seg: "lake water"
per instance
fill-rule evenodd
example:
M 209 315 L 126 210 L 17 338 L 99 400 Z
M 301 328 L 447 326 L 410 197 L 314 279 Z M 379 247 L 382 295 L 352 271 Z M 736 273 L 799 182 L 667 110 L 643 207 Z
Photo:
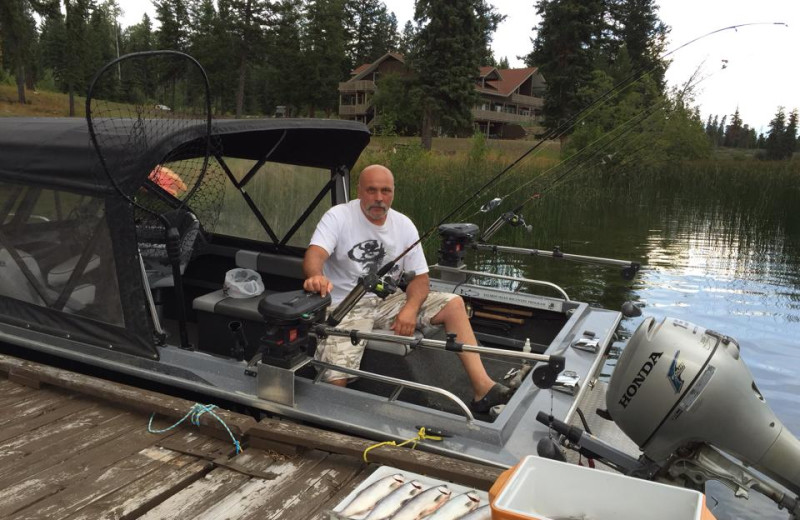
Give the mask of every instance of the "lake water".
M 617 269 L 538 258 L 495 257 L 485 253 L 473 261 L 477 264 L 495 264 L 501 271 L 557 283 L 566 289 L 571 298 L 617 310 L 626 299 L 642 305 L 643 317 L 624 320 L 623 327 L 629 335 L 646 316 L 679 318 L 736 338 L 742 347 L 742 354 L 766 400 L 786 427 L 800 438 L 800 239 L 800 193 L 784 194 L 773 204 L 763 196 L 758 203 L 737 204 L 737 198 L 701 192 L 689 197 L 670 197 L 668 189 L 658 196 L 622 200 L 584 201 L 564 195 L 560 203 L 525 211 L 526 219 L 537 228 L 530 236 L 516 231 L 513 238 L 514 245 L 548 250 L 557 245 L 563 252 L 640 261 L 643 268 L 633 281 L 622 280 Z M 709 488 L 709 507 L 720 501 L 713 513 L 719 518 L 788 518 L 772 502 L 753 492 L 749 501 L 735 499 L 727 488 L 713 483 Z

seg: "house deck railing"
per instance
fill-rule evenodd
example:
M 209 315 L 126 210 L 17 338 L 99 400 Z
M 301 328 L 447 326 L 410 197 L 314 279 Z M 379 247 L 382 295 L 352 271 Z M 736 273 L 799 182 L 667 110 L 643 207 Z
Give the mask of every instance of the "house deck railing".
M 339 84 L 338 91 L 342 93 L 349 92 L 373 92 L 376 90 L 376 86 L 374 82 L 370 80 L 358 80 L 356 81 L 340 82 Z
M 370 104 L 358 104 L 354 105 L 339 105 L 339 114 L 343 116 L 347 116 L 366 115 L 373 106 Z
M 473 109 L 472 113 L 474 121 L 484 121 L 510 123 L 531 124 L 537 124 L 542 118 L 532 115 L 523 115 L 501 112 L 487 110 Z

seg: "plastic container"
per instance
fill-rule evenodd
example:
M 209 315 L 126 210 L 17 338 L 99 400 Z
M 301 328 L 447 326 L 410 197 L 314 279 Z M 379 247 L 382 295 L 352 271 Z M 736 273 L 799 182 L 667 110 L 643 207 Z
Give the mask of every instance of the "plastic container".
M 696 491 L 634 478 L 618 474 L 533 456 L 528 456 L 517 465 L 503 473 L 490 490 L 490 497 L 493 520 L 554 520 L 558 519 L 607 520 L 708 520 L 715 518 L 705 506 L 705 496 Z

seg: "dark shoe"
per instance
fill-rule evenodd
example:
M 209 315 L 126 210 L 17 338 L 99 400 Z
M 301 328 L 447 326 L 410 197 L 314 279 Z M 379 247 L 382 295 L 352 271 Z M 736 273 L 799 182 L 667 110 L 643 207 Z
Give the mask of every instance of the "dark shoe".
M 489 390 L 485 396 L 479 400 L 471 402 L 469 406 L 472 413 L 487 414 L 491 408 L 498 405 L 507 403 L 511 395 L 511 390 L 507 387 L 499 383 L 495 383 L 493 387 Z

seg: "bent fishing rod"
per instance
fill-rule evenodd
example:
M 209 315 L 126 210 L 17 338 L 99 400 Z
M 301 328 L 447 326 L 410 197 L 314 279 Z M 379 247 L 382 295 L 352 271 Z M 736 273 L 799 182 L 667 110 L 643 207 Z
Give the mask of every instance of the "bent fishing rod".
M 549 140 L 559 138 L 585 118 L 599 105 L 615 94 L 624 90 L 646 75 L 654 71 L 660 65 L 657 65 L 641 72 L 635 72 L 630 75 L 609 89 L 582 109 L 555 128 L 545 133 L 535 144 L 502 170 L 487 181 L 474 193 L 427 230 L 414 242 L 393 259 L 368 278 L 372 280 L 361 280 L 330 315 L 327 321 L 328 325 L 336 327 L 344 317 L 370 289 L 380 283 L 380 279 L 384 276 L 404 257 L 427 238 L 442 225 L 529 155 Z M 737 24 L 714 30 L 685 43 L 661 56 L 662 60 L 684 48 L 706 38 L 718 33 L 750 26 L 765 25 L 781 25 L 788 27 L 785 22 L 754 22 L 750 23 Z

